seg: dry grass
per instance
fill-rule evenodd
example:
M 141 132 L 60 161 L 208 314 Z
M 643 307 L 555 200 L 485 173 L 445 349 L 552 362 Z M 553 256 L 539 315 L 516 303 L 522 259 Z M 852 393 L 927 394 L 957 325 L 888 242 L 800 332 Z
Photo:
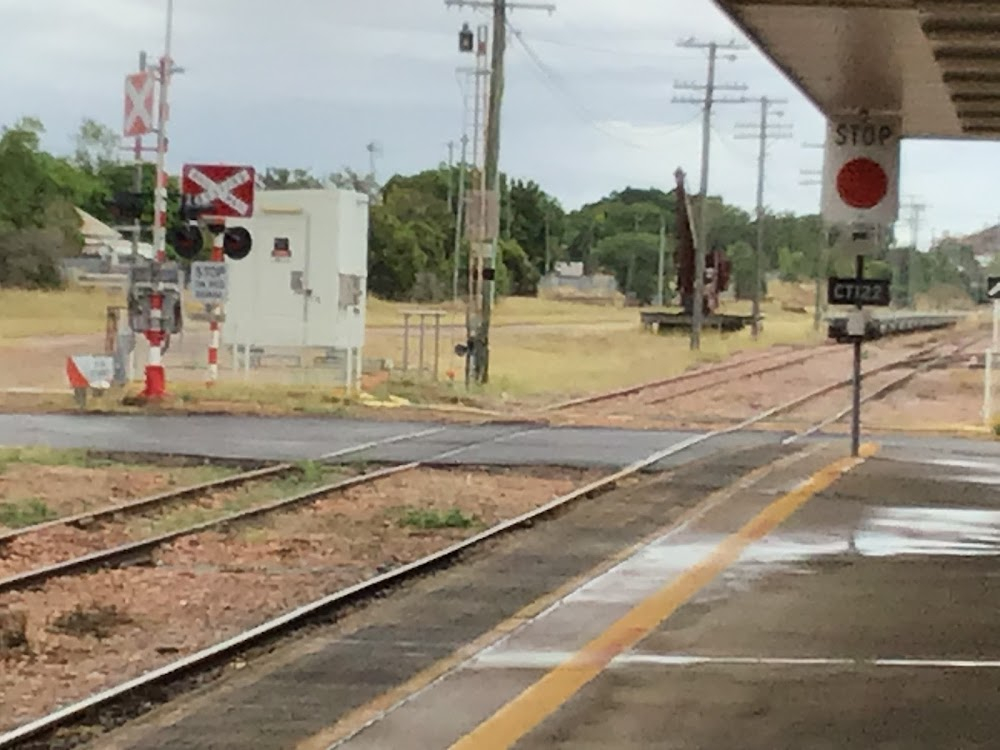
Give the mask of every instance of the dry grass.
M 573 395 L 605 390 L 678 374 L 699 362 L 721 360 L 741 350 L 764 348 L 780 344 L 818 342 L 822 336 L 814 333 L 811 320 L 772 311 L 762 336 L 754 343 L 748 330 L 733 334 L 703 333 L 701 352 L 691 352 L 687 335 L 655 335 L 638 329 L 602 332 L 545 333 L 531 336 L 500 332 L 495 335 L 491 365 L 494 376 L 494 387 L 513 395 L 558 394 Z
M 58 291 L 0 290 L 0 339 L 96 333 L 103 332 L 107 306 L 124 304 L 121 292 L 96 289 L 71 288 Z M 543 300 L 530 298 L 510 298 L 500 300 L 495 310 L 494 324 L 545 324 L 618 322 L 635 320 L 635 311 L 616 307 L 606 307 L 568 301 Z M 369 326 L 401 326 L 403 310 L 435 309 L 445 310 L 448 314 L 441 322 L 464 325 L 465 304 L 422 305 L 391 302 L 370 298 L 367 313 Z M 204 311 L 202 304 L 188 301 L 186 308 L 188 314 Z
M 97 333 L 104 330 L 107 306 L 124 304 L 123 296 L 117 291 L 74 289 L 47 292 L 46 291 L 0 290 L 0 340 L 26 337 Z
M 575 302 L 521 298 L 502 299 L 497 307 L 492 342 L 492 382 L 485 391 L 466 395 L 462 386 L 413 387 L 397 382 L 378 389 L 378 397 L 394 393 L 418 401 L 454 402 L 460 397 L 489 406 L 498 399 L 541 397 L 594 392 L 676 374 L 701 361 L 716 361 L 741 350 L 782 344 L 820 341 L 824 333 L 813 332 L 812 315 L 782 311 L 782 303 L 791 300 L 798 305 L 812 297 L 808 285 L 773 285 L 773 299 L 764 304 L 765 331 L 759 341 L 753 343 L 748 330 L 726 335 L 705 331 L 701 353 L 691 353 L 686 334 L 658 336 L 641 330 L 638 309 L 607 307 Z M 171 381 L 172 408 L 267 413 L 341 413 L 355 405 L 344 401 L 340 390 L 321 385 L 225 382 L 207 390 L 202 383 Z M 0 291 L 0 337 L 102 330 L 105 305 L 116 301 L 105 292 L 67 291 L 50 294 Z M 401 361 L 402 338 L 398 331 L 378 327 L 401 325 L 400 311 L 418 307 L 372 299 L 368 309 L 370 331 L 364 356 Z M 464 337 L 464 330 L 445 330 L 441 343 L 440 374 L 444 381 L 450 369 L 461 382 L 464 362 L 452 353 L 453 344 Z M 447 323 L 464 323 L 464 310 L 447 303 Z M 118 409 L 112 394 L 93 403 L 93 408 Z M 749 303 L 732 303 L 723 312 L 749 313 Z M 416 337 L 411 330 L 411 362 L 416 360 Z M 504 324 L 525 327 L 505 329 Z
M 493 324 L 497 325 L 528 324 L 562 324 L 616 322 L 630 322 L 638 319 L 636 310 L 619 307 L 595 305 L 579 302 L 517 297 L 500 299 L 494 310 Z M 367 321 L 370 326 L 401 326 L 403 322 L 402 312 L 412 310 L 445 310 L 448 314 L 441 322 L 465 324 L 465 303 L 446 302 L 436 305 L 420 305 L 409 303 L 396 303 L 370 298 L 367 309 Z M 417 319 L 411 319 L 411 324 L 415 324 Z

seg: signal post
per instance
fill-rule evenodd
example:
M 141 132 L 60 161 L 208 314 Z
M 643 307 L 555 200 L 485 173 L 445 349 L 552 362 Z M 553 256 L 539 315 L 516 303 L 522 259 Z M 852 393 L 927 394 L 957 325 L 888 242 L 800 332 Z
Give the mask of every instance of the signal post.
M 890 304 L 890 281 L 885 279 L 865 279 L 865 257 L 876 255 L 884 245 L 888 230 L 898 217 L 899 203 L 899 160 L 901 141 L 901 119 L 896 115 L 873 115 L 862 111 L 831 118 L 828 122 L 824 166 L 822 209 L 823 219 L 835 237 L 833 252 L 854 257 L 855 277 L 829 279 L 828 302 L 832 305 L 852 305 L 854 309 L 849 313 L 847 330 L 854 349 L 853 374 L 852 456 L 858 456 L 860 451 L 862 371 L 862 344 L 868 337 L 868 307 Z
M 252 238 L 247 230 L 241 227 L 225 228 L 226 217 L 248 218 L 253 215 L 255 188 L 255 169 L 249 166 L 190 164 L 183 167 L 181 183 L 183 226 L 176 230 L 171 239 L 178 255 L 191 261 L 191 288 L 194 298 L 206 304 L 209 315 L 210 338 L 207 357 L 208 373 L 205 385 L 212 386 L 218 381 L 218 352 L 221 342 L 223 307 L 228 289 L 226 259 L 239 260 L 246 258 L 252 248 Z M 206 239 L 211 239 L 210 261 L 193 261 L 206 246 Z

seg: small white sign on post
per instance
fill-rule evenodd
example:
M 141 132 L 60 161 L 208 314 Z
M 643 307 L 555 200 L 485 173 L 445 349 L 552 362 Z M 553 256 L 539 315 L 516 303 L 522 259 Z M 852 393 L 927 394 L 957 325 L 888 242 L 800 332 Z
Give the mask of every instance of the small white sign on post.
M 190 288 L 192 295 L 197 301 L 205 303 L 222 303 L 226 300 L 228 288 L 228 267 L 226 263 L 201 261 L 192 263 Z

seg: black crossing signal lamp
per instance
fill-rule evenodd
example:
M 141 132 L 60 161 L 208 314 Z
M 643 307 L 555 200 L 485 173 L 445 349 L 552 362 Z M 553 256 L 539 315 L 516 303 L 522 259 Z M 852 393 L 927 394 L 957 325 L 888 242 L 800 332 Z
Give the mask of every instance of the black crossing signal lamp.
M 252 238 L 248 230 L 242 227 L 233 227 L 226 230 L 223 239 L 223 251 L 226 256 L 233 260 L 240 260 L 246 258 L 250 253 L 252 246 Z
M 459 35 L 459 51 L 465 53 L 470 53 L 474 51 L 475 39 L 473 32 L 468 23 L 464 23 Z
M 210 204 L 205 203 L 197 197 L 182 194 L 180 204 L 180 218 L 184 221 L 196 221 L 204 214 L 209 212 L 212 208 Z
M 117 221 L 134 221 L 140 218 L 142 213 L 145 196 L 139 192 L 120 191 L 115 193 L 111 200 L 107 201 L 106 205 L 113 218 Z
M 190 225 L 175 228 L 170 231 L 168 239 L 178 256 L 187 260 L 192 260 L 200 253 L 204 246 L 204 237 L 201 230 L 198 226 Z

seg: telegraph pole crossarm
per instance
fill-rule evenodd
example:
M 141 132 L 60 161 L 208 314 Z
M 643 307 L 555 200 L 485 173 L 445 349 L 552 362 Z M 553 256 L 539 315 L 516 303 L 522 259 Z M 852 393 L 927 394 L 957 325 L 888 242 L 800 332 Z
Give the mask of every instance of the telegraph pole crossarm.
M 455 7 L 462 8 L 467 7 L 475 9 L 495 9 L 495 2 L 492 0 L 445 0 L 446 7 Z M 557 9 L 556 5 L 551 3 L 533 2 L 507 2 L 506 6 L 508 10 L 520 9 L 529 10 L 542 10 L 553 14 Z

